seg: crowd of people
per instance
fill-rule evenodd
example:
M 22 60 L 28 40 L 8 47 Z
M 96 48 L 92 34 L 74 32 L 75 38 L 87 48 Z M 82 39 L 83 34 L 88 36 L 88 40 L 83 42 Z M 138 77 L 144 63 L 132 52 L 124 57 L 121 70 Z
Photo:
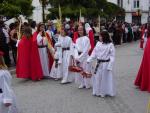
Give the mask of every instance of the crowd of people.
M 42 23 L 36 24 L 36 22 L 27 23 L 27 22 L 20 24 L 19 22 L 13 23 L 9 25 L 9 30 L 4 24 L 4 22 L 0 21 L 0 52 L 1 50 L 0 59 L 0 80 L 4 76 L 9 77 L 10 75 L 5 67 L 10 66 L 11 62 L 9 52 L 10 47 L 12 52 L 14 62 L 16 65 L 16 78 L 30 79 L 34 81 L 38 81 L 44 79 L 48 79 L 61 80 L 61 83 L 64 84 L 74 82 L 79 85 L 78 89 L 87 88 L 87 89 L 92 88 L 93 90 L 92 95 L 100 97 L 110 96 L 112 97 L 116 95 L 115 87 L 113 77 L 113 66 L 115 59 L 115 45 L 119 45 L 123 43 L 134 41 L 140 39 L 140 48 L 145 48 L 144 55 L 140 70 L 134 85 L 140 86 L 142 90 L 146 90 L 150 91 L 150 82 L 148 81 L 149 77 L 147 75 L 149 72 L 149 64 L 146 62 L 149 61 L 149 37 L 149 32 L 150 30 L 147 25 L 140 27 L 134 24 L 131 25 L 126 23 L 117 22 L 113 22 L 101 25 L 101 28 L 98 27 L 98 23 L 87 23 L 64 22 L 59 25 L 54 23 L 49 20 L 46 24 Z M 2 82 L 0 82 L 0 94 L 6 91 L 6 88 L 3 88 Z M 11 102 L 7 101 L 5 105 L 6 107 L 11 105 L 12 101 Z M 0 104 L 0 110 L 5 108 Z M 11 89 L 7 89 L 9 94 Z M 4 62 L 1 57 L 2 55 L 4 59 Z M 147 76 L 143 80 L 143 76 Z M 0 96 L 0 101 L 1 103 L 1 98 L 4 98 Z M 147 72 L 142 70 L 147 69 Z M 3 79 L 3 81 L 10 82 Z M 147 82 L 144 81 L 147 80 Z

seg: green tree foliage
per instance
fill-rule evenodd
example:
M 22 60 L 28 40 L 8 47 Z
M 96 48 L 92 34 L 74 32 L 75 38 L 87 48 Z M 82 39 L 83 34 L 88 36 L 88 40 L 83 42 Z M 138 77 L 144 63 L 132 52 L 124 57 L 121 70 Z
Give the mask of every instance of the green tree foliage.
M 32 13 L 33 8 L 31 4 L 32 2 L 32 0 L 1 0 L 0 3 L 0 14 L 6 16 L 11 17 L 15 17 L 19 15 L 20 14 L 24 15 L 25 16 L 30 16 Z
M 115 16 L 120 12 L 122 12 L 123 14 L 124 10 L 123 9 L 119 7 L 112 3 L 107 2 L 107 0 L 49 0 L 49 2 L 52 6 L 53 7 L 48 10 L 51 12 L 48 16 L 48 18 L 55 18 L 59 17 L 58 14 L 58 8 L 59 4 L 60 4 L 62 12 L 63 17 L 79 17 L 80 10 L 81 8 L 82 14 L 83 16 L 88 17 L 98 17 L 96 16 L 101 15 L 105 17 Z

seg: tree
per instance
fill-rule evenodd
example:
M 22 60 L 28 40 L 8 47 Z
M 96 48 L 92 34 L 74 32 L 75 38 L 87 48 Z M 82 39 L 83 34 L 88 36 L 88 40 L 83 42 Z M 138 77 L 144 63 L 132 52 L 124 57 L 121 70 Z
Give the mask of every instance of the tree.
M 107 2 L 107 0 L 49 0 L 49 2 L 52 6 L 53 7 L 49 9 L 50 13 L 48 16 L 48 18 L 53 18 L 51 19 L 59 17 L 58 14 L 58 5 L 60 4 L 62 11 L 63 18 L 64 17 L 71 17 L 75 18 L 74 17 L 78 18 L 79 16 L 80 8 L 82 12 L 82 15 L 85 17 L 97 17 L 98 15 L 102 15 L 106 17 L 109 17 L 113 15 L 114 16 L 118 13 L 116 12 L 124 11 L 124 10 L 114 4 Z M 102 10 L 103 8 L 103 12 Z
M 32 2 L 32 0 L 1 0 L 0 5 L 1 9 L 0 7 L 0 14 L 4 16 L 11 17 L 9 18 L 14 17 L 16 17 L 21 14 L 27 17 L 31 15 L 32 13 L 33 8 L 31 4 Z

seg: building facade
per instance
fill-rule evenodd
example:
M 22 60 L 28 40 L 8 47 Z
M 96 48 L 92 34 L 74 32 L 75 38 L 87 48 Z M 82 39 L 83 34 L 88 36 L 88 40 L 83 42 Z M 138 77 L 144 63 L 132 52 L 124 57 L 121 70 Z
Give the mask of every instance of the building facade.
M 125 9 L 125 16 L 124 20 L 129 23 L 140 23 L 142 24 L 147 23 L 149 14 L 150 0 L 108 0 L 108 2 L 111 2 L 116 4 L 121 7 Z

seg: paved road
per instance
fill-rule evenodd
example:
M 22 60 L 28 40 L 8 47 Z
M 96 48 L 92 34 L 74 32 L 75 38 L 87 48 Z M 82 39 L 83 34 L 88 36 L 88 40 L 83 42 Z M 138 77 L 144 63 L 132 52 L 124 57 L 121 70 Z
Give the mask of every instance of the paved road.
M 148 103 L 149 93 L 139 91 L 133 84 L 133 82 L 136 76 L 141 60 L 143 52 L 138 47 L 139 43 L 138 42 L 134 42 L 129 44 L 125 44 L 116 47 L 116 55 L 115 70 L 115 74 L 114 76 L 116 81 L 117 93 L 116 97 L 112 98 L 108 97 L 107 98 L 93 97 L 92 94 L 92 90 L 78 89 L 76 85 L 74 83 L 65 85 L 61 85 L 59 81 L 48 80 L 44 80 L 39 82 L 33 82 L 29 80 L 24 80 L 16 79 L 14 74 L 13 83 L 13 87 L 15 91 L 17 98 L 19 108 L 21 112 L 22 113 L 146 113 L 147 103 Z

